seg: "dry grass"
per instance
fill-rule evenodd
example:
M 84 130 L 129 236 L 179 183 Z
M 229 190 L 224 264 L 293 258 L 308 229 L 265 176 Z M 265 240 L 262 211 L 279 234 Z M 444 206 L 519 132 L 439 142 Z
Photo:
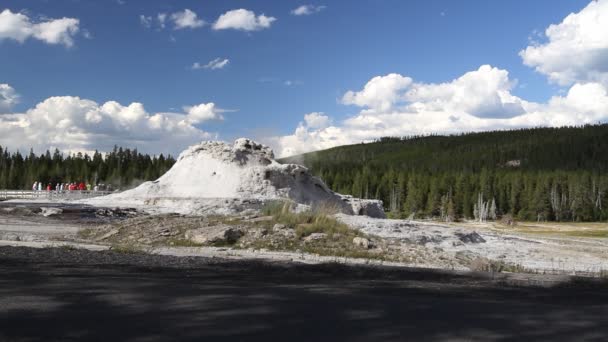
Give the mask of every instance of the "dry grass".
M 491 260 L 484 258 L 479 257 L 474 259 L 470 262 L 469 268 L 473 271 L 489 272 L 494 273 L 508 272 L 519 273 L 535 273 L 531 271 L 520 265 L 513 264 L 509 264 L 501 261 Z
M 584 222 L 520 222 L 517 226 L 513 227 L 498 224 L 494 224 L 494 228 L 502 231 L 529 234 L 577 237 L 600 238 L 608 238 L 608 223 L 598 222 L 592 222 L 588 223 Z
M 360 233 L 350 228 L 345 224 L 339 222 L 331 216 L 339 211 L 337 207 L 324 204 L 316 205 L 308 211 L 296 213 L 293 209 L 294 204 L 286 201 L 275 201 L 267 204 L 261 211 L 264 215 L 273 217 L 273 224 L 279 223 L 295 229 L 297 238 L 305 237 L 315 233 L 324 233 L 331 237 L 337 234 L 354 237 Z

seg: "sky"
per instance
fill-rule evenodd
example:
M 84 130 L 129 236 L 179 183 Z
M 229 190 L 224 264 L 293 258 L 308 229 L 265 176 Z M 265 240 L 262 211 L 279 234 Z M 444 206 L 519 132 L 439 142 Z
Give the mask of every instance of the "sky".
M 279 157 L 390 136 L 442 134 L 526 127 L 576 125 L 608 122 L 608 0 L 464 1 L 439 0 L 419 1 L 384 0 L 288 1 L 225 1 L 197 0 L 165 1 L 137 0 L 5 0 L 0 3 L 0 145 L 15 150 L 109 151 L 113 146 L 135 147 L 147 153 L 176 153 L 201 140 L 227 140 L 249 137 L 272 146 Z

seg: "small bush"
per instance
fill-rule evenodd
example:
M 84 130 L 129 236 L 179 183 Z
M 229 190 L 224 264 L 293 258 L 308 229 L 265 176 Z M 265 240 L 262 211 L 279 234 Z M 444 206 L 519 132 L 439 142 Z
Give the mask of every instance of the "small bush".
M 337 221 L 336 219 L 322 215 L 315 215 L 312 220 L 312 223 L 305 224 L 301 224 L 296 227 L 296 236 L 299 238 L 307 236 L 313 233 L 324 233 L 331 237 L 337 233 L 344 235 L 356 235 L 354 230 L 352 230 L 346 225 Z

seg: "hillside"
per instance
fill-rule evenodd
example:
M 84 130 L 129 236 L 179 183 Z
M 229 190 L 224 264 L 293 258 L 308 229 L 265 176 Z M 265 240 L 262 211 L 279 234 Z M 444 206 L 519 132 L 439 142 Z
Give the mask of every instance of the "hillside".
M 358 196 L 383 200 L 387 209 L 400 216 L 437 217 L 445 219 L 472 218 L 484 214 L 493 216 L 492 199 L 498 216 L 509 214 L 521 219 L 532 220 L 569 220 L 582 221 L 607 219 L 608 215 L 604 205 L 608 186 L 608 124 L 579 127 L 541 128 L 464 134 L 460 135 L 395 138 L 384 138 L 372 143 L 345 146 L 283 159 L 280 161 L 302 163 L 323 179 L 333 190 Z

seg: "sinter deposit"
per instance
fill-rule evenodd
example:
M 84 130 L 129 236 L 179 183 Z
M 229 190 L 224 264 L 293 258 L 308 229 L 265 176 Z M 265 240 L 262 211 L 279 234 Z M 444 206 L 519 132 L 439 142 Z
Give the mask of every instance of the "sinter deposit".
M 280 199 L 289 199 L 301 205 L 329 205 L 346 214 L 366 215 L 374 217 L 384 217 L 381 201 L 359 199 L 334 193 L 318 178 L 311 175 L 307 168 L 294 164 L 281 164 L 275 161 L 273 151 L 268 147 L 241 137 L 232 145 L 223 142 L 209 141 L 190 147 L 181 153 L 174 166 L 156 181 L 143 183 L 137 188 L 120 193 L 86 200 L 89 204 L 112 206 L 132 206 L 161 211 L 172 211 L 187 214 L 230 213 L 251 209 L 258 209 L 266 201 Z

